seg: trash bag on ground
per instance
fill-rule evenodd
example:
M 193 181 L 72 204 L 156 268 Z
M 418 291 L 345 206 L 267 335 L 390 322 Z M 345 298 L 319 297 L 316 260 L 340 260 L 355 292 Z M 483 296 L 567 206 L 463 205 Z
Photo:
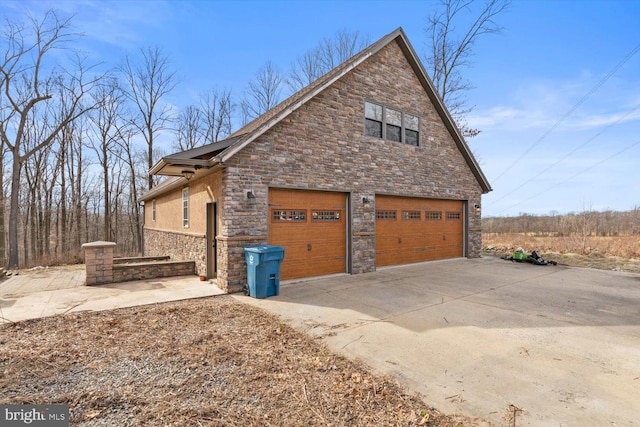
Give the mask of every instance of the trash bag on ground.
M 511 255 L 507 255 L 502 257 L 502 259 L 519 262 L 527 262 L 536 265 L 557 265 L 557 261 L 550 261 L 544 260 L 542 256 L 536 251 L 534 251 L 529 255 L 521 248 L 517 248 Z

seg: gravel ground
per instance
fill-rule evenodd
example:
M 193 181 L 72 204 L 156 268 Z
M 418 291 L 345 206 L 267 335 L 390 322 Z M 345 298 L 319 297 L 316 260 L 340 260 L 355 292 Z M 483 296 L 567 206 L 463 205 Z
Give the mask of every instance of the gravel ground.
M 81 426 L 298 426 L 305 425 L 340 426 L 364 425 L 395 426 L 467 426 L 475 424 L 475 420 L 442 414 L 425 404 L 421 397 L 404 391 L 392 379 L 374 375 L 363 365 L 330 352 L 319 342 L 293 329 L 266 312 L 224 296 L 100 312 L 81 313 L 0 325 L 0 403 L 66 404 L 70 406 L 71 424 Z

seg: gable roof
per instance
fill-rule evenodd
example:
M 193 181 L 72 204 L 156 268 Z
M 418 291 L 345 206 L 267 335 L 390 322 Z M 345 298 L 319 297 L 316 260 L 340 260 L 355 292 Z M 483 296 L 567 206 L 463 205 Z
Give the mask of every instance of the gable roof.
M 408 40 L 402 28 L 398 28 L 363 50 L 288 98 L 284 101 L 235 132 L 227 140 L 164 157 L 150 170 L 150 174 L 180 176 L 181 168 L 192 168 L 198 177 L 198 171 L 222 166 L 230 158 L 325 89 L 393 41 L 397 42 L 425 91 L 482 189 L 483 193 L 488 193 L 492 189 L 451 116 L 438 95 L 422 64 Z M 150 192 L 159 194 L 151 190 L 140 199 L 148 201 Z M 184 184 L 184 178 L 176 180 Z M 179 185 L 175 182 L 172 188 Z M 163 190 L 169 190 L 166 185 Z

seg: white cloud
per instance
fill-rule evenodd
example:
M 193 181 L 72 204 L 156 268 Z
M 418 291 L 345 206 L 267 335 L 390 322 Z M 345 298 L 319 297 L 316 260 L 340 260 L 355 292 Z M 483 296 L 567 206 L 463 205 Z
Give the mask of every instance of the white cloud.
M 498 100 L 497 104 L 484 109 L 480 108 L 473 111 L 467 119 L 470 127 L 486 131 L 507 131 L 540 129 L 542 133 L 557 125 L 559 130 L 590 130 L 614 124 L 640 121 L 640 90 L 635 82 L 628 82 L 625 86 L 616 81 L 615 88 L 608 88 L 606 84 L 585 98 L 595 86 L 594 79 L 587 73 L 583 73 L 571 81 L 558 82 L 546 81 L 529 82 L 521 84 L 505 96 Z
M 146 2 L 87 0 L 65 0 L 59 1 L 41 0 L 19 1 L 5 0 L 8 7 L 6 14 L 15 19 L 24 19 L 28 13 L 39 19 L 47 10 L 54 9 L 60 13 L 61 18 L 72 17 L 72 24 L 75 30 L 83 34 L 93 42 L 102 42 L 123 49 L 132 49 L 148 43 L 145 32 L 151 29 L 161 30 L 172 17 L 171 5 L 168 1 L 158 0 Z

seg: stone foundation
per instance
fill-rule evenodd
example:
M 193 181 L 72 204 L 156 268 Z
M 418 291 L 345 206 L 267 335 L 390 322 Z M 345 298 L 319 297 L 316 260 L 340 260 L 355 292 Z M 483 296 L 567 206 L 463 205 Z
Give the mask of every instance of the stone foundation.
M 201 275 L 206 275 L 206 236 L 197 234 L 193 234 L 145 228 L 144 233 L 144 240 L 145 256 L 157 256 L 168 255 L 173 260 L 179 261 L 194 260 L 196 267 L 196 274 Z

